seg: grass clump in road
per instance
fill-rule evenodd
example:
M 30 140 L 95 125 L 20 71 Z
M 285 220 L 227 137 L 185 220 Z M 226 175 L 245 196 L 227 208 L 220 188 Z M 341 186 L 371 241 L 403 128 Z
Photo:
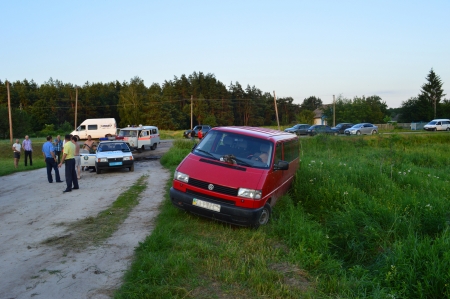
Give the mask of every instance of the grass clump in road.
M 50 238 L 41 243 L 52 246 L 57 246 L 64 251 L 75 250 L 81 250 L 91 245 L 97 245 L 111 236 L 128 216 L 131 211 L 139 202 L 139 196 L 145 189 L 147 176 L 143 176 L 138 179 L 136 183 L 118 197 L 109 208 L 93 216 L 68 224 L 63 223 L 59 225 L 67 225 L 66 233 L 64 235 Z

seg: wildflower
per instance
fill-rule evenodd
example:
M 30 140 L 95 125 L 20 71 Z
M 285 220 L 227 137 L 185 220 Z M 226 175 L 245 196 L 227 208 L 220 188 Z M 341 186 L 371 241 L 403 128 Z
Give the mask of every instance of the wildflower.
M 329 237 L 330 236 L 326 235 L 326 238 L 329 239 Z
M 401 174 L 401 171 L 398 173 Z
M 409 172 L 411 172 L 410 168 L 408 171 Z
M 313 182 L 313 179 L 311 179 L 310 182 Z
M 406 172 L 403 172 L 403 175 L 406 175 Z
M 432 207 L 430 204 L 429 204 L 428 203 L 425 207 L 430 209 L 431 211 Z
M 311 163 L 315 163 L 315 160 L 312 160 Z
M 428 174 L 428 177 L 431 177 L 431 174 Z
M 348 195 L 348 192 L 346 191 L 342 194 L 347 195 Z

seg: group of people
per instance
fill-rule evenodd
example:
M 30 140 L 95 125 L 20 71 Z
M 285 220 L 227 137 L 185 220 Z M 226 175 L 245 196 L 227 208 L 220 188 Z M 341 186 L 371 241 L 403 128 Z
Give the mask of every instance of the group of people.
M 58 134 L 54 142 L 52 136 L 47 136 L 46 141 L 42 147 L 42 152 L 46 163 L 47 173 L 47 178 L 49 183 L 53 183 L 52 169 L 55 173 L 55 181 L 59 183 L 63 182 L 60 177 L 59 169 L 65 161 L 65 168 L 66 188 L 62 193 L 70 192 L 74 189 L 79 189 L 78 181 L 81 177 L 81 169 L 80 146 L 78 146 L 78 137 L 70 135 L 65 135 L 64 142 Z M 14 154 L 14 160 L 15 168 L 18 168 L 21 151 L 24 150 L 25 154 L 25 166 L 27 166 L 28 158 L 32 166 L 32 143 L 28 135 L 27 135 L 21 145 L 18 138 L 12 147 Z M 91 152 L 95 147 L 94 140 L 92 140 L 90 134 L 83 147 Z
M 30 140 L 28 135 L 26 135 L 24 140 L 23 140 L 22 144 L 19 143 L 19 139 L 16 139 L 16 140 L 12 147 L 14 154 L 14 162 L 15 168 L 18 168 L 19 164 L 20 157 L 21 151 L 23 148 L 25 155 L 25 166 L 27 166 L 28 158 L 31 166 L 32 166 L 32 150 L 33 152 L 32 144 L 31 140 Z
M 69 135 L 65 135 L 64 143 L 57 137 L 55 144 L 52 141 L 52 136 L 47 136 L 47 142 L 44 143 L 42 147 L 42 152 L 44 156 L 46 164 L 48 182 L 53 183 L 52 168 L 55 172 L 56 183 L 64 182 L 60 178 L 59 169 L 65 161 L 65 170 L 66 188 L 62 193 L 70 192 L 74 189 L 79 189 L 78 179 L 80 178 L 79 174 L 81 169 L 79 152 L 78 139 L 76 136 Z M 62 146 L 62 159 L 56 153 L 57 146 Z M 76 169 L 78 165 L 78 176 Z M 61 141 L 62 145 L 58 143 Z

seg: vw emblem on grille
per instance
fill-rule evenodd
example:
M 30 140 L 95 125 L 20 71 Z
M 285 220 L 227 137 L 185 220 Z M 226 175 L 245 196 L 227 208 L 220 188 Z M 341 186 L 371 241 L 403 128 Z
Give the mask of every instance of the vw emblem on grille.
M 214 185 L 213 184 L 209 184 L 208 187 L 209 190 L 213 190 L 214 189 Z

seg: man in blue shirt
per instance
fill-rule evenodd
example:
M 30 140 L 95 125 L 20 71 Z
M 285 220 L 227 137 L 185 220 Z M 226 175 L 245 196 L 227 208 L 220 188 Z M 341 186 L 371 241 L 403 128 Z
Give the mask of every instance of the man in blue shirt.
M 63 182 L 60 178 L 59 170 L 58 167 L 56 159 L 57 159 L 52 142 L 52 136 L 47 136 L 47 142 L 44 143 L 42 147 L 42 151 L 44 156 L 47 168 L 48 183 L 52 183 L 53 182 L 52 173 L 52 168 L 55 170 L 56 182 L 61 183 L 59 182 Z

